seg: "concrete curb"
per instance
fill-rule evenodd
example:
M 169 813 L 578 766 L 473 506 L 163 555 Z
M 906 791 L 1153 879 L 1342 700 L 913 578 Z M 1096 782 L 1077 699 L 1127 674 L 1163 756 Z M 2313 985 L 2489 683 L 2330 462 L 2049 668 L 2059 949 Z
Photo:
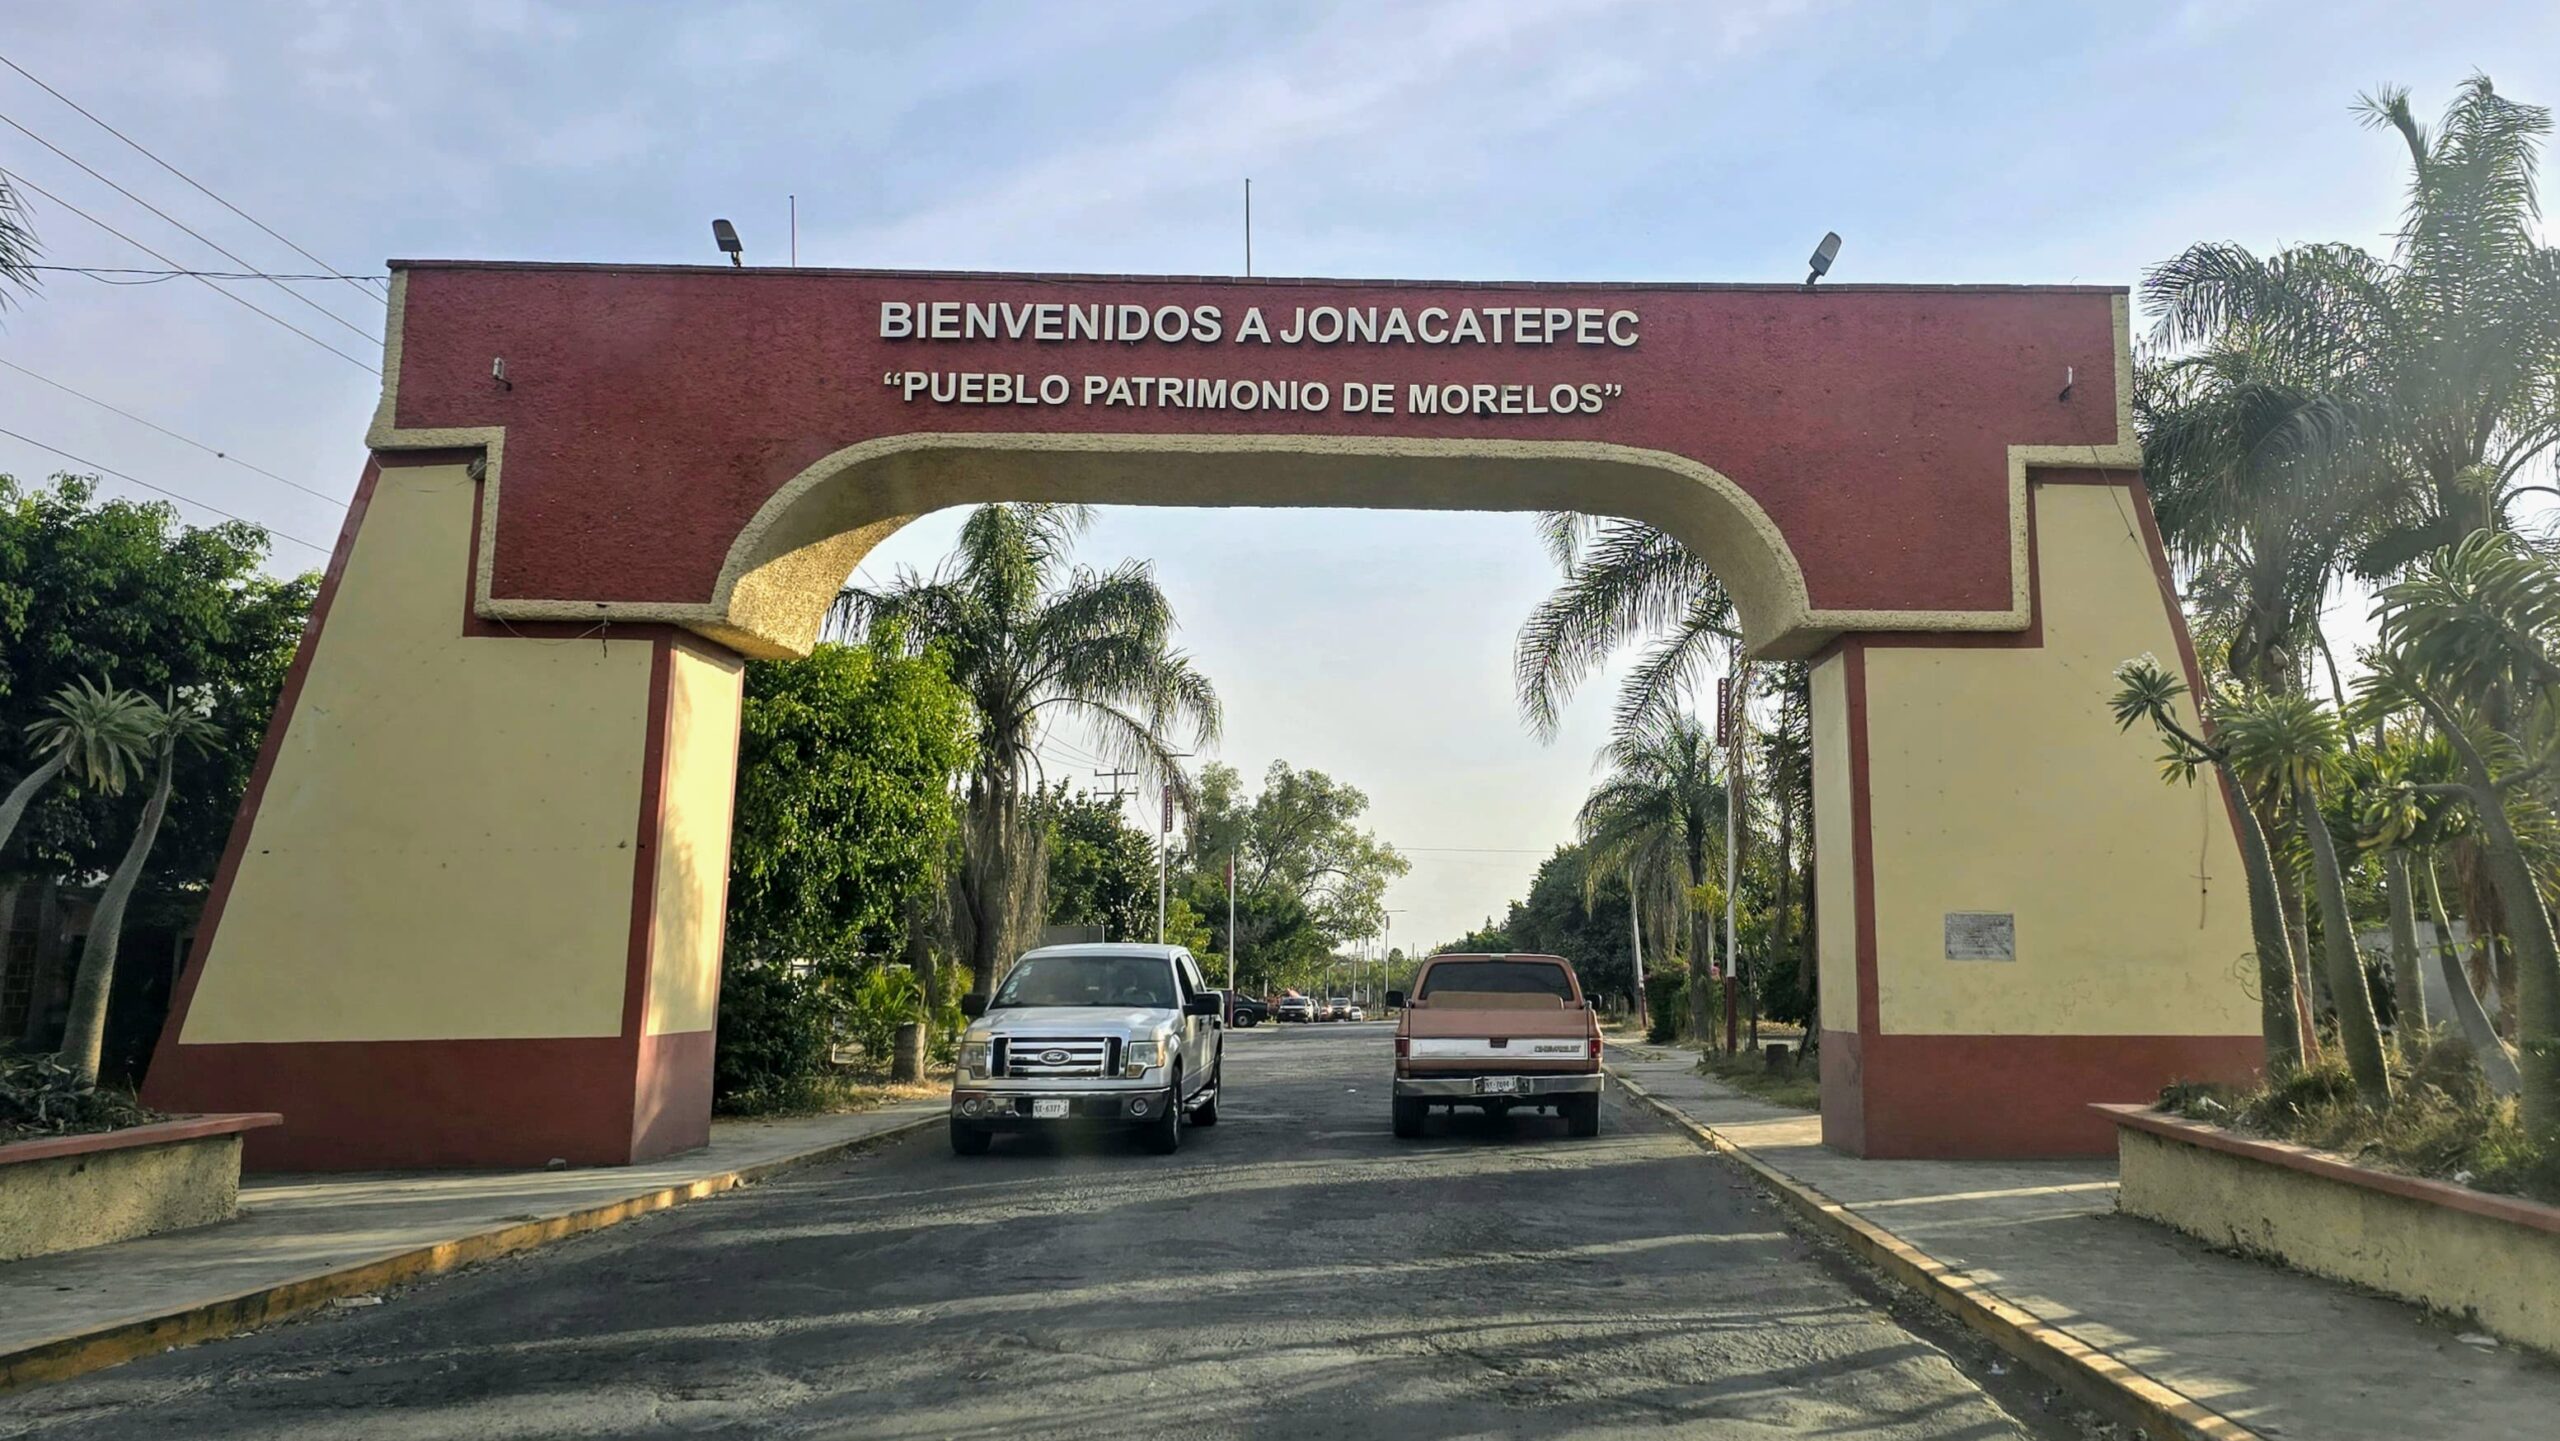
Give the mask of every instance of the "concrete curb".
M 116 1366 L 145 1355 L 240 1334 L 320 1307 L 335 1299 L 377 1291 L 533 1249 L 753 1183 L 790 1168 L 866 1151 L 944 1122 L 944 1114 L 937 1112 L 873 1132 L 536 1220 L 510 1224 L 154 1314 L 127 1317 L 85 1330 L 49 1338 L 0 1354 L 0 1393 Z
M 1815 1188 L 1776 1169 L 1739 1144 L 1655 1096 L 1614 1066 L 1608 1073 L 1630 1095 L 1710 1149 L 1736 1160 L 1793 1210 L 1866 1261 L 1944 1309 L 2102 1417 L 2136 1427 L 2152 1438 L 2192 1437 L 2207 1441 L 2267 1441 L 2264 1437 L 2116 1358 L 2041 1320 L 1951 1266 L 1868 1221 Z

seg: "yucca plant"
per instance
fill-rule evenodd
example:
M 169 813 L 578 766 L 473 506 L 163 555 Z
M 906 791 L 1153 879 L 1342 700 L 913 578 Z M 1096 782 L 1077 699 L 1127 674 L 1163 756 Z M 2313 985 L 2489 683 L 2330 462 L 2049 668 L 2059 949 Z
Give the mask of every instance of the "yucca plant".
M 2320 806 L 2322 797 L 2340 776 L 2342 739 L 2337 713 L 2302 695 L 2258 692 L 2228 694 L 2214 709 L 2216 732 L 2232 767 L 2244 780 L 2263 783 L 2287 799 L 2310 855 L 2321 924 L 2322 957 L 2345 1058 L 2365 1104 L 2379 1112 L 2390 1105 L 2392 1085 L 2370 990 L 2366 982 L 2345 896 L 2343 872 L 2335 839 Z
M 146 695 L 81 678 L 64 687 L 45 703 L 48 713 L 27 726 L 27 734 L 45 760 L 15 784 L 0 805 L 0 852 L 5 850 L 35 796 L 67 770 L 78 782 L 106 795 L 120 794 L 134 775 L 147 748 L 154 709 Z
M 2380 850 L 2395 873 L 2387 875 L 2394 941 L 2395 981 L 2403 983 L 2397 997 L 2401 1011 L 2400 1050 L 2411 1056 L 2425 1043 L 2418 1034 L 2428 1020 L 2422 999 L 2413 1004 L 2409 992 L 2418 991 L 2415 956 L 2406 958 L 2407 977 L 2400 977 L 2404 902 L 2413 911 L 2421 888 L 2435 932 L 2434 961 L 2451 1006 L 2450 1020 L 2492 1091 L 2504 1097 L 2518 1094 L 2520 1079 L 2514 1059 L 2497 1034 L 2455 944 L 2436 866 L 2436 852 L 2466 831 L 2470 813 L 2446 788 L 2459 771 L 2452 749 L 2441 738 L 2384 725 L 2356 764 L 2365 846 Z M 2414 917 L 2407 921 L 2409 950 L 2414 951 Z
M 2263 1043 L 2271 1072 L 2301 1066 L 2308 1042 L 2298 1004 L 2299 970 L 2287 926 L 2273 852 L 2226 747 L 2194 733 L 2180 715 L 2188 690 L 2184 681 L 2170 674 L 2153 655 L 2123 661 L 2114 672 L 2119 687 L 2109 705 L 2121 730 L 2147 721 L 2166 745 L 2161 764 L 2166 781 L 2192 784 L 2198 769 L 2212 768 L 2238 829 L 2257 969 Z
M 220 733 L 203 706 L 171 697 L 162 704 L 142 700 L 145 744 L 157 761 L 157 779 L 127 850 L 100 895 L 76 975 L 60 1058 L 82 1087 L 95 1086 L 100 1066 L 106 1013 L 124 917 L 166 813 L 173 786 L 176 753 L 181 745 L 204 749 L 218 741 Z

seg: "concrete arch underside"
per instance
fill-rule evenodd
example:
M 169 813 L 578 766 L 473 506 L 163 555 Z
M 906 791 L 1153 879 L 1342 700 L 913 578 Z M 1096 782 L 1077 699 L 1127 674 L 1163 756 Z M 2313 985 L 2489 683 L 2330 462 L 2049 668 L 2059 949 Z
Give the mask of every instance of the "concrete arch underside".
M 826 606 L 864 556 L 906 522 L 935 510 L 996 500 L 1176 506 L 1311 507 L 1491 511 L 1571 510 L 1640 520 L 1670 533 L 1705 561 L 1730 590 L 1754 651 L 1801 657 L 1829 638 L 1807 598 L 1804 574 L 1777 526 L 1741 487 L 1706 465 L 1670 453 L 1592 442 L 1462 441 L 1293 435 L 980 434 L 904 434 L 836 450 L 786 483 L 736 537 L 706 616 L 684 623 L 753 656 L 804 654 L 815 641 Z

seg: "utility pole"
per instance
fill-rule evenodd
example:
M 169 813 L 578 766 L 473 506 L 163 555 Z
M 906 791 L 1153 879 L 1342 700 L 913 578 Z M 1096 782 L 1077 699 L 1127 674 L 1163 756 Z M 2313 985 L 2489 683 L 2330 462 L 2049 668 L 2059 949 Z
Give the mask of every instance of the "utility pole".
M 1650 1028 L 1649 1000 L 1645 986 L 1643 952 L 1640 913 L 1636 892 L 1636 873 L 1631 869 L 1627 877 L 1630 894 L 1630 920 L 1633 963 L 1635 1008 L 1638 1015 L 1640 1032 L 1647 1032 Z
M 1098 794 L 1100 786 L 1107 783 L 1110 787 L 1109 799 L 1116 808 L 1132 793 L 1124 783 L 1134 779 L 1138 772 L 1128 769 L 1112 769 L 1096 772 L 1094 778 Z M 1102 921 L 1103 940 L 1108 941 L 1112 939 L 1109 933 L 1110 920 L 1107 911 Z
M 1228 963 L 1228 986 L 1231 1004 L 1238 985 L 1240 950 L 1236 929 L 1236 857 L 1232 847 L 1226 868 L 1226 883 L 1228 908 L 1226 946 Z
M 1734 1004 L 1740 998 L 1741 962 L 1737 944 L 1738 924 L 1737 867 L 1740 812 L 1744 803 L 1742 767 L 1747 710 L 1745 695 L 1747 668 L 1737 641 L 1732 649 L 1730 673 L 1720 685 L 1722 708 L 1719 728 L 1727 742 L 1727 813 L 1725 951 L 1728 971 L 1726 1033 L 1728 1054 L 1735 1050 L 1736 1023 Z M 1753 1036 L 1756 1043 L 1756 1013 Z
M 1160 826 L 1159 831 L 1158 944 L 1166 943 L 1169 873 L 1169 839 L 1172 826 L 1176 791 L 1169 779 L 1161 788 Z M 1191 753 L 1167 753 L 1167 758 L 1173 760 L 1188 758 Z

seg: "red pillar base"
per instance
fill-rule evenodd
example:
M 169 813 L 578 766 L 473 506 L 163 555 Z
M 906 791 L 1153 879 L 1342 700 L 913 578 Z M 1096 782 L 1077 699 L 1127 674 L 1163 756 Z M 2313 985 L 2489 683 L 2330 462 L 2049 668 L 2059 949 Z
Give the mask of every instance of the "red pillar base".
M 2113 1128 L 2088 1108 L 2095 1102 L 2150 1102 L 2171 1080 L 2247 1083 L 2261 1066 L 2264 1051 L 2259 1037 L 1919 1035 L 1873 1035 L 1825 1030 L 1820 1039 L 1824 1144 L 1846 1153 L 1870 1158 L 2007 1159 L 2108 1155 L 2114 1152 Z
M 250 1135 L 243 1159 L 249 1169 L 267 1171 L 402 1170 L 539 1167 L 555 1159 L 582 1166 L 632 1164 L 708 1143 L 712 1032 L 639 1037 L 356 1042 L 291 1042 L 169 1046 L 156 1061 L 141 1094 L 146 1104 L 174 1112 L 275 1111 L 285 1123 Z

